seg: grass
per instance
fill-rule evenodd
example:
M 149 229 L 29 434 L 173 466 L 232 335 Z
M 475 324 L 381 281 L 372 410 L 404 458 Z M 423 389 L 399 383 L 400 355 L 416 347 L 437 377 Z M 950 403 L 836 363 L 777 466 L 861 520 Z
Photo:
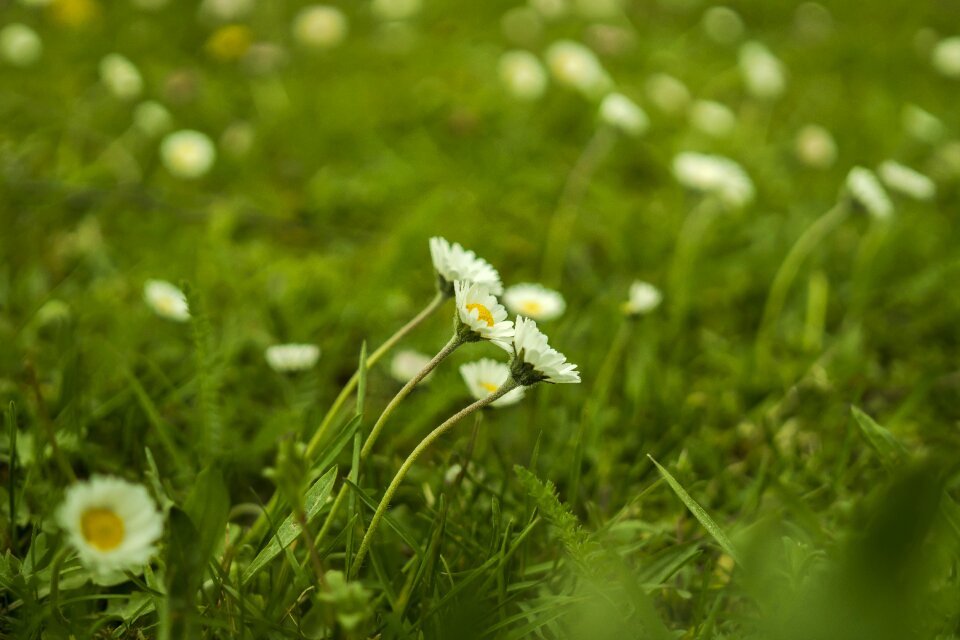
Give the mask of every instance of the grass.
M 288 34 L 298 3 L 262 3 L 238 23 L 289 49 L 285 66 L 260 76 L 204 48 L 215 26 L 178 2 L 150 14 L 125 3 L 61 0 L 45 10 L 12 3 L 0 9 L 0 26 L 21 21 L 41 34 L 44 56 L 28 69 L 0 63 L 0 403 L 0 638 L 595 638 L 946 639 L 960 637 L 960 430 L 960 287 L 956 83 L 933 70 L 924 42 L 948 35 L 960 16 L 950 3 L 829 2 L 829 14 L 760 0 L 733 2 L 751 38 L 764 42 L 790 70 L 786 95 L 769 103 L 746 95 L 737 70 L 737 46 L 711 42 L 700 23 L 706 4 L 680 1 L 626 2 L 626 10 L 600 23 L 570 13 L 519 43 L 504 35 L 500 19 L 516 2 L 429 2 L 407 26 L 384 26 L 365 4 L 342 3 L 351 31 L 340 47 L 315 55 L 298 49 Z M 472 413 L 424 452 L 400 485 L 362 564 L 354 564 L 363 536 L 390 481 L 422 437 L 472 401 L 456 370 L 464 361 L 504 355 L 487 344 L 465 344 L 397 406 L 368 456 L 362 442 L 401 385 L 388 374 L 392 352 L 360 365 L 436 295 L 427 239 L 435 234 L 460 242 L 497 266 L 506 283 L 537 281 L 563 291 L 568 311 L 540 327 L 582 372 L 582 385 L 536 385 L 517 406 Z M 165 514 L 165 531 L 153 562 L 115 584 L 100 586 L 71 550 L 53 515 L 68 486 L 95 473 L 117 475 L 147 486 Z M 645 107 L 652 127 L 639 139 L 598 127 L 595 104 L 555 83 L 533 104 L 514 101 L 497 80 L 498 55 L 517 46 L 539 53 L 561 36 L 594 45 L 619 89 Z M 132 126 L 133 103 L 115 99 L 96 79 L 99 59 L 116 50 L 135 62 L 144 77 L 143 95 L 168 107 L 175 127 L 202 130 L 220 144 L 212 172 L 193 182 L 171 176 L 158 157 L 158 141 Z M 894 196 L 896 214 L 886 223 L 835 205 L 851 166 L 874 167 L 891 157 L 933 176 L 939 192 L 930 203 Z M 672 157 L 684 149 L 726 155 L 743 165 L 758 193 L 747 208 L 722 211 L 677 184 L 670 173 Z M 716 140 L 650 104 L 643 83 L 656 71 L 680 77 L 695 97 L 722 101 L 738 115 L 733 134 Z M 188 324 L 159 318 L 142 301 L 143 283 L 153 277 L 184 285 L 194 317 Z M 829 169 L 808 168 L 794 157 L 794 135 L 811 121 L 833 132 L 839 156 Z M 310 371 L 282 375 L 266 366 L 264 348 L 284 341 L 316 343 L 323 355 Z M 451 336 L 452 303 L 446 301 L 397 345 L 435 355 Z M 662 288 L 663 306 L 633 321 L 619 310 L 635 277 Z M 913 103 L 941 118 L 945 132 L 924 141 L 904 128 L 902 112 Z M 253 130 L 251 148 L 231 151 L 221 134 Z M 99 7 L 89 19 L 70 27 L 63 7 Z M 347 384 L 361 392 L 337 401 Z

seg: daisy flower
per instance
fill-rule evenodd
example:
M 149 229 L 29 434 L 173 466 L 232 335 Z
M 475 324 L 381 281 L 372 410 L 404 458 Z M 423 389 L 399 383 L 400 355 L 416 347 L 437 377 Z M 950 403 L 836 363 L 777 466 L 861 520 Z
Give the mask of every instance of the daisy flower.
M 438 236 L 430 238 L 429 243 L 433 265 L 438 277 L 438 285 L 441 290 L 448 295 L 454 294 L 454 282 L 461 281 L 480 284 L 486 286 L 492 295 L 500 295 L 503 289 L 499 274 L 488 262 L 479 257 L 472 251 L 466 250 L 458 243 L 451 244 L 444 238 Z
M 960 36 L 952 36 L 942 40 L 934 47 L 931 58 L 932 63 L 935 69 L 944 76 L 952 78 L 960 78 Z
M 347 36 L 348 24 L 346 16 L 338 8 L 322 5 L 312 5 L 302 8 L 293 20 L 292 31 L 295 41 L 304 48 L 318 50 L 330 49 L 342 43 Z
M 131 100 L 139 96 L 143 89 L 143 79 L 137 67 L 128 58 L 113 52 L 102 59 L 99 66 L 99 73 L 101 81 L 114 96 L 121 100 Z
M 566 306 L 563 296 L 558 292 L 534 283 L 521 283 L 507 288 L 503 295 L 504 303 L 511 313 L 528 317 L 540 321 L 548 321 L 558 318 L 564 313 Z
M 732 133 L 736 125 L 736 116 L 730 108 L 720 102 L 709 100 L 698 100 L 691 105 L 689 111 L 689 117 L 692 126 L 703 133 L 715 138 L 720 138 L 728 136 Z
M 461 365 L 460 372 L 472 396 L 478 400 L 485 398 L 499 389 L 511 376 L 510 368 L 507 364 L 487 358 Z M 524 387 L 517 387 L 491 403 L 492 407 L 500 407 L 512 405 L 523 399 L 525 392 Z
M 318 346 L 310 344 L 282 344 L 269 347 L 265 350 L 265 359 L 272 369 L 279 372 L 291 372 L 307 370 L 313 367 L 320 357 L 320 350 Z
M 799 160 L 804 164 L 812 168 L 821 169 L 829 168 L 835 162 L 838 152 L 836 143 L 831 133 L 822 126 L 811 124 L 800 128 L 795 141 L 795 152 Z
M 536 100 L 542 96 L 547 86 L 547 75 L 542 65 L 536 56 L 526 51 L 518 50 L 505 52 L 499 59 L 499 71 L 500 79 L 511 95 L 520 100 L 527 101 Z
M 160 149 L 161 159 L 170 173 L 178 177 L 188 179 L 195 179 L 207 173 L 213 165 L 216 157 L 216 150 L 209 137 L 200 132 L 191 130 L 181 130 L 168 135 L 163 139 Z
M 635 317 L 649 312 L 658 307 L 662 300 L 662 294 L 660 290 L 652 284 L 638 280 L 631 284 L 629 291 L 628 300 L 624 303 L 623 308 L 624 313 L 631 317 Z
M 740 165 L 726 157 L 689 152 L 682 152 L 675 157 L 673 163 L 673 173 L 678 182 L 686 188 L 716 196 L 729 206 L 736 208 L 744 206 L 754 199 L 754 187 L 752 181 Z
M 32 65 L 40 59 L 43 51 L 42 41 L 38 34 L 31 28 L 21 23 L 12 23 L 0 30 L 0 56 L 9 63 L 18 67 L 26 67 Z
M 412 379 L 429 364 L 431 358 L 427 355 L 418 351 L 407 349 L 397 352 L 392 359 L 389 370 L 392 377 L 397 381 L 405 384 Z M 433 376 L 433 371 L 425 376 L 421 382 L 425 382 Z
M 708 37 L 717 44 L 726 45 L 733 44 L 742 36 L 745 29 L 743 21 L 739 14 L 731 8 L 724 6 L 714 6 L 705 11 L 701 20 L 701 26 Z
M 515 380 L 521 385 L 528 386 L 541 381 L 552 383 L 580 383 L 580 375 L 575 364 L 567 362 L 566 357 L 548 345 L 547 337 L 538 329 L 535 321 L 519 316 L 516 321 L 513 343 L 515 357 L 511 363 L 511 372 Z
M 780 97 L 786 89 L 786 75 L 783 63 L 762 44 L 752 40 L 742 45 L 739 52 L 739 66 L 742 77 L 749 93 L 757 99 L 774 99 Z
M 136 127 L 142 132 L 150 137 L 154 137 L 163 134 L 171 128 L 173 119 L 169 111 L 159 102 L 152 100 L 148 100 L 139 104 L 135 109 L 133 115 L 133 120 Z
M 882 163 L 878 169 L 878 173 L 883 183 L 889 188 L 914 199 L 926 201 L 934 199 L 936 193 L 936 185 L 929 177 L 909 167 L 894 161 L 889 160 Z
M 668 114 L 676 115 L 682 113 L 687 107 L 691 99 L 690 92 L 684 83 L 673 76 L 663 73 L 658 73 L 649 77 L 645 84 L 645 92 L 647 99 L 661 111 Z
M 613 84 L 609 76 L 593 52 L 585 46 L 572 40 L 561 40 L 554 43 L 547 49 L 546 54 L 547 65 L 557 82 L 568 87 L 575 89 L 586 96 L 593 98 L 598 97 L 611 88 Z
M 421 12 L 422 8 L 422 0 L 373 0 L 371 7 L 372 13 L 379 19 L 385 21 L 397 21 L 411 19 Z
M 148 280 L 144 287 L 144 299 L 157 315 L 169 319 L 182 322 L 188 320 L 190 316 L 188 304 L 185 295 L 179 288 L 168 282 L 160 280 Z
M 643 109 L 623 94 L 614 92 L 606 96 L 600 105 L 599 114 L 602 121 L 626 134 L 633 136 L 639 135 L 646 131 L 649 126 L 649 118 Z
M 864 209 L 868 214 L 877 219 L 888 219 L 893 213 L 893 206 L 888 195 L 873 172 L 863 167 L 855 166 L 848 174 L 845 185 L 847 193 L 854 203 Z
M 89 481 L 77 483 L 68 489 L 56 516 L 60 525 L 67 533 L 69 542 L 77 551 L 81 562 L 93 572 L 104 577 L 130 570 L 138 574 L 156 551 L 155 542 L 161 537 L 163 530 L 163 518 L 145 487 L 115 477 L 93 476 Z
M 485 285 L 458 280 L 455 284 L 456 318 L 458 334 L 467 341 L 488 340 L 499 347 L 509 352 L 511 348 L 511 340 L 514 335 L 514 324 L 507 319 L 507 312 Z

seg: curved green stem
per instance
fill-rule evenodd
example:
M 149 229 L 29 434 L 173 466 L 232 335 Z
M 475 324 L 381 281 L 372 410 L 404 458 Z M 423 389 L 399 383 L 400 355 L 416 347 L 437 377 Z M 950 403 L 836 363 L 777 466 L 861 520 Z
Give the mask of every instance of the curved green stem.
M 370 522 L 352 566 L 351 576 L 355 576 L 362 563 L 371 543 L 372 538 L 389 505 L 391 500 L 410 469 L 417 459 L 431 444 L 448 431 L 458 422 L 475 411 L 493 402 L 518 386 L 517 382 L 510 378 L 498 389 L 487 397 L 477 401 L 458 412 L 432 431 L 420 442 L 403 463 L 386 490 Z
M 679 233 L 670 270 L 669 288 L 673 323 L 677 333 L 681 331 L 689 309 L 691 287 L 694 270 L 702 244 L 713 222 L 723 210 L 721 203 L 713 196 L 705 196 L 687 215 Z

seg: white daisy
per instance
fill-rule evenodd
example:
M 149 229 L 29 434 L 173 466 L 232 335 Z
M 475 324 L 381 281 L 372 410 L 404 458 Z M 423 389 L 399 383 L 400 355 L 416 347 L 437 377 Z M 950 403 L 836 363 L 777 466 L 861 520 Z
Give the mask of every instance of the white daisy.
M 515 380 L 522 385 L 528 386 L 541 381 L 552 383 L 577 383 L 581 382 L 577 366 L 567 361 L 565 356 L 549 346 L 546 336 L 538 329 L 535 321 L 519 316 L 516 321 L 513 343 L 513 348 L 515 356 L 511 363 L 511 372 Z
M 179 288 L 168 282 L 160 280 L 148 280 L 144 287 L 144 298 L 147 303 L 159 316 L 176 321 L 187 321 L 190 317 L 189 308 L 185 295 Z
M 26 67 L 32 65 L 40 59 L 43 49 L 42 41 L 38 34 L 31 28 L 21 23 L 12 23 L 0 30 L 0 56 L 9 63 L 18 67 Z
M 156 551 L 155 543 L 163 534 L 163 518 L 145 487 L 115 477 L 93 476 L 89 481 L 77 483 L 68 489 L 57 513 L 57 521 L 67 532 L 69 541 L 76 550 L 82 563 L 100 577 L 130 571 L 139 574 Z
M 431 360 L 429 356 L 417 351 L 408 349 L 399 351 L 393 356 L 390 366 L 390 373 L 393 378 L 402 383 L 407 383 L 423 370 Z M 425 382 L 434 376 L 432 371 L 421 382 Z
M 514 332 L 513 322 L 507 319 L 507 311 L 497 300 L 486 285 L 458 280 L 454 284 L 455 292 L 457 332 L 468 341 L 488 340 L 509 353 Z
M 678 115 L 686 109 L 691 99 L 690 92 L 684 83 L 673 76 L 663 73 L 658 73 L 649 77 L 645 84 L 645 91 L 647 99 L 662 112 L 673 115 Z
M 649 312 L 656 308 L 662 302 L 662 294 L 660 290 L 652 284 L 638 280 L 631 284 L 627 301 L 623 306 L 624 313 L 630 316 L 638 316 Z
M 371 10 L 374 15 L 381 20 L 388 21 L 393 21 L 406 20 L 414 17 L 421 12 L 423 3 L 422 0 L 373 0 L 371 6 Z
M 673 173 L 678 182 L 689 189 L 718 196 L 727 205 L 735 208 L 744 206 L 754 199 L 754 187 L 752 181 L 740 165 L 726 157 L 689 152 L 682 152 L 675 157 L 673 163 Z
M 279 372 L 291 372 L 307 370 L 313 367 L 320 357 L 320 350 L 318 346 L 310 344 L 282 344 L 268 347 L 265 351 L 265 358 L 272 369 Z
M 148 100 L 141 103 L 135 108 L 133 116 L 134 124 L 139 130 L 148 136 L 153 137 L 161 135 L 170 129 L 172 124 L 173 119 L 170 113 L 165 106 L 158 102 L 153 100 Z
M 211 139 L 201 132 L 190 130 L 181 130 L 165 136 L 160 147 L 161 159 L 170 173 L 180 178 L 191 179 L 199 178 L 210 170 L 216 160 L 216 151 Z
M 722 103 L 710 100 L 699 100 L 691 104 L 688 115 L 692 126 L 703 133 L 715 138 L 720 138 L 728 136 L 732 133 L 736 125 L 736 117 L 733 111 Z
M 783 63 L 762 44 L 755 41 L 745 43 L 741 46 L 738 59 L 740 71 L 748 92 L 756 98 L 766 100 L 778 98 L 783 94 L 786 88 L 786 75 Z
M 429 243 L 433 265 L 438 275 L 440 289 L 448 295 L 452 295 L 454 282 L 462 280 L 467 282 L 485 285 L 493 295 L 501 294 L 503 289 L 499 274 L 488 262 L 479 257 L 472 251 L 466 250 L 458 243 L 451 244 L 444 238 L 438 236 L 430 238 Z
M 117 53 L 113 53 L 106 56 L 100 61 L 99 68 L 100 80 L 115 97 L 121 100 L 131 100 L 139 96 L 143 89 L 143 79 L 137 67 L 127 58 Z
M 592 98 L 598 97 L 613 87 L 612 81 L 593 52 L 585 46 L 572 40 L 561 40 L 550 45 L 546 52 L 547 65 L 555 79 L 561 84 L 577 90 L 586 96 Z
M 510 377 L 510 368 L 507 364 L 487 358 L 461 365 L 460 372 L 472 396 L 478 400 L 485 398 L 499 389 Z M 512 405 L 523 399 L 525 392 L 524 387 L 517 387 L 491 403 L 492 407 L 500 407 Z
M 293 37 L 298 44 L 306 48 L 318 50 L 329 49 L 341 44 L 346 37 L 348 29 L 347 19 L 343 12 L 333 6 L 317 5 L 310 5 L 300 10 L 294 19 L 292 27 Z
M 534 283 L 521 283 L 507 288 L 503 295 L 504 303 L 511 313 L 528 317 L 538 321 L 548 321 L 558 318 L 564 313 L 566 306 L 563 296 L 558 292 Z
M 894 161 L 889 160 L 882 163 L 878 169 L 878 174 L 885 185 L 891 189 L 914 199 L 927 201 L 933 199 L 936 195 L 936 185 L 929 177 L 909 167 Z
M 857 166 L 850 170 L 846 180 L 846 190 L 853 202 L 863 208 L 868 214 L 877 219 L 888 219 L 893 213 L 893 206 L 888 195 L 873 172 L 863 167 Z
M 952 78 L 960 78 L 960 36 L 953 36 L 941 40 L 934 48 L 932 54 L 932 63 L 936 70 L 943 75 Z
M 643 109 L 623 94 L 615 92 L 607 95 L 601 103 L 599 109 L 599 114 L 602 121 L 626 134 L 634 136 L 639 135 L 646 131 L 649 126 L 649 118 Z
M 833 165 L 837 156 L 837 145 L 831 133 L 823 127 L 813 124 L 802 127 L 798 132 L 795 141 L 795 152 L 798 159 L 804 164 L 815 169 L 826 169 Z
M 517 50 L 504 53 L 499 59 L 499 71 L 500 79 L 511 95 L 520 100 L 529 101 L 536 100 L 542 96 L 548 83 L 546 72 L 537 57 L 527 51 Z

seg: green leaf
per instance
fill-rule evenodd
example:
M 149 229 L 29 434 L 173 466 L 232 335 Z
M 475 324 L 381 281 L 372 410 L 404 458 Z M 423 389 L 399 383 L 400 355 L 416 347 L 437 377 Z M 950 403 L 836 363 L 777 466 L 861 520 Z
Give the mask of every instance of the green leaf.
M 860 428 L 861 432 L 869 443 L 879 456 L 884 466 L 889 467 L 900 461 L 906 454 L 906 449 L 903 445 L 891 432 L 874 421 L 871 417 L 855 406 L 851 406 L 851 410 Z

